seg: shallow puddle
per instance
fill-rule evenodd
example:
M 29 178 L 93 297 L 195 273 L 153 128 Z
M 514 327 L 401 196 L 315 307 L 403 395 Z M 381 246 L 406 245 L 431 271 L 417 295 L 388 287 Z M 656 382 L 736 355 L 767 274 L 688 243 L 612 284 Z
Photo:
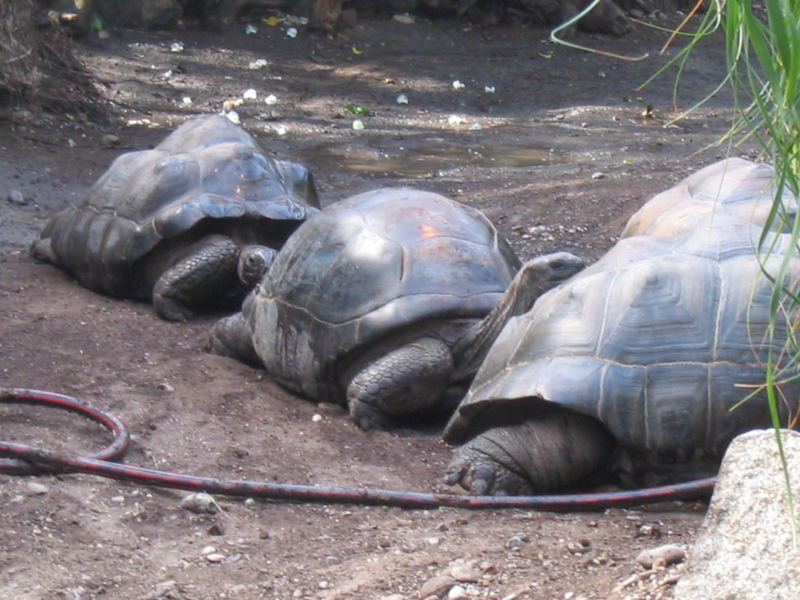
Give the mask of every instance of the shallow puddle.
M 306 163 L 311 165 L 324 163 L 332 168 L 352 172 L 374 173 L 387 174 L 408 177 L 421 177 L 443 170 L 464 166 L 474 166 L 487 168 L 498 167 L 521 167 L 563 163 L 569 159 L 569 153 L 526 146 L 504 145 L 467 146 L 445 145 L 429 145 L 400 150 L 398 154 L 379 153 L 366 149 L 358 149 L 335 143 L 327 143 L 314 146 L 302 152 L 301 157 Z

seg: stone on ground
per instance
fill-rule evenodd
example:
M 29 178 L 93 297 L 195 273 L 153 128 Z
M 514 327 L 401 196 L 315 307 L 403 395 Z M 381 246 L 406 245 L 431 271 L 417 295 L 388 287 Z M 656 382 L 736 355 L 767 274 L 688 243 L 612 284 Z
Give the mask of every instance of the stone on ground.
M 687 570 L 676 586 L 674 600 L 797 600 L 800 590 L 800 529 L 795 528 L 796 546 L 793 537 L 786 482 L 773 429 L 745 433 L 733 440 L 724 457 L 713 496 L 702 529 L 690 550 Z M 800 433 L 783 430 L 782 437 L 796 510 L 800 507 Z

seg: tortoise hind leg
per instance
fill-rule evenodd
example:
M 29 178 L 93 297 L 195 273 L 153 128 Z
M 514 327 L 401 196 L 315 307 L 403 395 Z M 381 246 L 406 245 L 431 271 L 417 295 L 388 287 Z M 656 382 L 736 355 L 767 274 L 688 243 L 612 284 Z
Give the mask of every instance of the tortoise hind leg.
M 347 387 L 346 394 L 350 415 L 361 429 L 390 428 L 399 420 L 417 415 L 432 415 L 441 413 L 444 393 L 450 381 L 450 376 L 453 371 L 453 361 L 449 346 L 439 339 L 426 337 L 397 348 L 373 361 L 353 377 Z
M 445 479 L 448 484 L 459 484 L 471 493 L 478 495 L 521 495 L 546 493 L 574 485 L 606 463 L 612 452 L 615 444 L 609 432 L 595 419 L 567 411 L 557 411 L 535 417 L 516 425 L 492 428 L 477 436 L 458 449 L 447 469 Z
M 178 321 L 187 321 L 195 315 L 190 306 L 222 302 L 230 298 L 234 289 L 239 287 L 237 268 L 239 248 L 231 239 L 223 236 L 210 236 L 192 247 L 189 252 L 160 274 L 153 287 L 152 300 L 155 309 L 159 316 L 167 320 Z

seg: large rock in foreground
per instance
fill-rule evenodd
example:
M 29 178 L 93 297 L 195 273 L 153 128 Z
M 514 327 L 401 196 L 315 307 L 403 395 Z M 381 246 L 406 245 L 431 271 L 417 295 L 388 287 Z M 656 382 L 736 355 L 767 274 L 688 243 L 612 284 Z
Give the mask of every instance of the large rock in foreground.
M 796 600 L 800 594 L 800 550 L 793 545 L 792 522 L 785 479 L 773 430 L 759 430 L 740 435 L 730 444 L 721 466 L 716 487 L 699 538 L 690 551 L 688 569 L 676 587 L 674 600 Z M 783 441 L 796 508 L 800 503 L 800 433 L 783 430 Z M 795 535 L 800 545 L 800 529 L 796 529 Z

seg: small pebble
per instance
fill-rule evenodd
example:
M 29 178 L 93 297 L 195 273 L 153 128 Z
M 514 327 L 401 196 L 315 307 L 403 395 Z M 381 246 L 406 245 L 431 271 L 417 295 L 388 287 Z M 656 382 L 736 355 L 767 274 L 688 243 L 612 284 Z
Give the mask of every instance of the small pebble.
M 27 204 L 27 201 L 23 194 L 18 190 L 11 190 L 6 197 L 8 201 L 14 204 L 23 205 Z
M 475 560 L 456 559 L 449 566 L 449 574 L 459 582 L 473 583 L 479 581 L 482 573 Z
M 212 496 L 204 492 L 199 492 L 197 493 L 190 494 L 182 499 L 179 505 L 182 509 L 199 514 L 214 514 L 219 512 L 219 506 Z
M 460 585 L 455 585 L 448 590 L 447 599 L 450 600 L 464 600 L 469 597 L 464 587 Z
M 575 554 L 581 554 L 589 551 L 591 547 L 591 541 L 584 539 L 577 541 L 573 541 L 567 542 L 566 547 L 569 552 Z
M 49 490 L 47 486 L 43 484 L 36 482 L 28 482 L 26 485 L 26 490 L 29 495 L 42 495 L 46 494 Z
M 649 569 L 660 566 L 666 566 L 682 562 L 686 558 L 686 553 L 683 547 L 673 544 L 667 544 L 655 548 L 642 551 L 636 558 L 636 562 L 646 569 Z
M 238 125 L 242 123 L 241 122 L 240 117 L 236 111 L 232 110 L 222 114 L 226 117 L 233 123 Z
M 513 536 L 508 539 L 505 545 L 506 549 L 513 550 L 518 550 L 526 545 L 527 541 L 523 537 L 519 536 Z
M 114 148 L 120 145 L 120 140 L 119 136 L 112 134 L 106 134 L 101 137 L 100 142 L 101 147 L 106 148 Z
M 218 553 L 211 553 L 204 556 L 206 560 L 211 563 L 220 563 L 225 560 L 225 555 Z
M 434 576 L 427 580 L 421 587 L 417 596 L 417 598 L 422 599 L 432 596 L 437 596 L 447 591 L 458 583 L 455 579 L 449 576 Z

